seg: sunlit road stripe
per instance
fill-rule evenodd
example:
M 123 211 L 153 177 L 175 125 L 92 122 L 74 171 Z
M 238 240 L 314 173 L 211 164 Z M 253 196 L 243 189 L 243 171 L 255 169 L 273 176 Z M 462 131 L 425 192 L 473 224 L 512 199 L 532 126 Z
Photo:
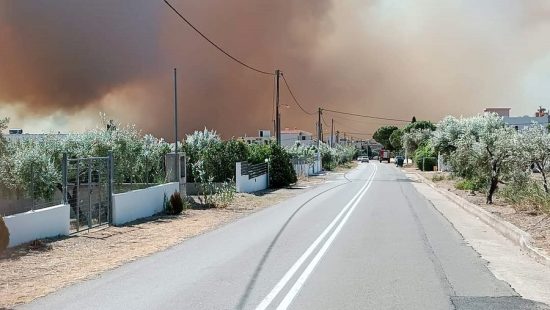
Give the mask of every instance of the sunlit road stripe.
M 282 278 L 256 308 L 256 310 L 263 310 L 267 308 L 297 271 L 305 261 L 312 253 L 345 213 L 357 200 L 368 188 L 377 170 L 376 165 L 373 165 L 374 169 L 369 180 L 365 184 L 348 203 L 325 229 L 319 236 L 293 265 L 285 274 Z
M 367 181 L 368 186 L 362 192 L 359 198 L 355 202 L 347 214 L 324 244 L 323 246 L 303 272 L 296 282 L 289 291 L 283 300 L 276 309 L 279 310 L 286 310 L 300 290 L 314 269 L 326 252 L 349 218 L 352 213 L 368 190 L 369 189 L 373 179 L 376 172 L 376 167 L 374 172 L 368 182 Z

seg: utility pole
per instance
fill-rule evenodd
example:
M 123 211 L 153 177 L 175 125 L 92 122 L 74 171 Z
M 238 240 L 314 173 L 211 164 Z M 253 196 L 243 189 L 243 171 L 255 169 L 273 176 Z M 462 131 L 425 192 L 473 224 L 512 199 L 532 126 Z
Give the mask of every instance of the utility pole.
M 334 146 L 334 120 L 332 117 L 331 122 L 331 128 L 330 145 L 332 149 Z
M 279 86 L 280 78 L 280 71 L 278 68 L 275 72 L 276 76 L 276 122 L 275 127 L 276 133 L 276 139 L 277 145 L 281 146 L 281 126 L 280 121 L 279 102 L 280 96 L 279 92 L 280 88 Z
M 319 107 L 318 110 L 318 123 L 317 121 L 318 127 L 317 125 L 318 133 L 318 147 L 320 147 L 320 145 L 322 138 L 322 126 L 321 122 L 322 108 Z
M 178 155 L 178 112 L 177 91 L 177 70 L 178 69 L 174 68 L 174 113 L 175 135 L 175 161 L 174 159 L 175 165 L 175 180 L 173 181 L 177 181 L 179 182 L 180 173 L 179 168 L 180 161 Z

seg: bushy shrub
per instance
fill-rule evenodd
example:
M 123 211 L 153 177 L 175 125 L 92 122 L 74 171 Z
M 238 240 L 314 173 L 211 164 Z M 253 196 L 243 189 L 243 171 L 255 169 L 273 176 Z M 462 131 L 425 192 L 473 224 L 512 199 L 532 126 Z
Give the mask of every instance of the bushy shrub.
M 433 171 L 433 167 L 437 165 L 437 159 L 431 146 L 428 142 L 417 149 L 414 155 L 414 159 L 418 169 L 422 171 Z
M 234 178 L 236 166 L 236 162 L 246 161 L 249 156 L 249 149 L 244 142 L 233 139 L 225 141 L 221 140 L 215 131 L 210 131 L 206 129 L 203 131 L 196 131 L 192 134 L 187 136 L 184 146 L 184 149 L 187 156 L 187 169 L 191 172 L 188 179 L 189 182 L 198 182 L 202 183 L 209 182 L 225 182 Z
M 337 145 L 331 149 L 326 143 L 321 143 L 320 146 L 321 157 L 323 169 L 330 171 L 334 169 L 338 166 L 352 161 L 356 156 L 358 151 L 355 147 L 351 146 Z
M 291 161 L 291 157 L 289 153 L 283 148 L 275 144 L 270 144 L 270 166 L 269 183 L 271 187 L 276 188 L 285 187 L 297 182 L 297 178 L 296 173 L 292 165 Z
M 540 183 L 533 180 L 530 180 L 524 183 L 512 182 L 500 190 L 499 195 L 508 202 L 522 207 L 529 206 L 540 212 L 550 213 L 550 194 L 547 194 L 544 188 Z
M 445 175 L 440 173 L 437 173 L 432 176 L 432 180 L 433 182 L 437 182 L 442 181 L 446 179 Z
M 2 217 L 0 217 L 0 253 L 4 251 L 7 247 L 9 243 L 9 239 L 10 235 L 7 227 Z
M 171 195 L 170 200 L 170 206 L 171 206 L 170 210 L 170 214 L 175 215 L 182 213 L 184 209 L 184 202 L 179 192 L 175 192 Z
M 472 180 L 466 179 L 458 181 L 455 185 L 455 188 L 460 190 L 471 191 L 473 191 L 472 192 L 480 189 L 480 184 Z
M 251 144 L 247 146 L 249 151 L 248 154 L 247 162 L 254 164 L 264 163 L 266 159 L 270 158 L 271 152 L 271 146 L 268 144 Z
M 165 194 L 164 199 L 164 205 L 165 213 L 171 215 L 177 215 L 183 212 L 184 210 L 189 208 L 189 203 L 187 200 L 183 200 L 179 192 L 175 191 L 168 200 Z
M 212 201 L 213 199 L 213 204 L 218 208 L 223 208 L 227 207 L 234 201 L 236 190 L 235 184 L 230 182 L 225 182 L 220 186 L 216 187 L 216 192 L 213 196 Z

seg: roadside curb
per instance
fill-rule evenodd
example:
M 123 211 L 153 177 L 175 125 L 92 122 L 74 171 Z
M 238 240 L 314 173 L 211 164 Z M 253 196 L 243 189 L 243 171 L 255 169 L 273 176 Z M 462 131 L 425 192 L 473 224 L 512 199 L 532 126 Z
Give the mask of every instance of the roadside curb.
M 428 185 L 441 194 L 472 215 L 480 219 L 481 221 L 490 226 L 502 235 L 517 245 L 528 255 L 543 265 L 550 266 L 550 257 L 546 256 L 543 252 L 534 246 L 532 236 L 528 233 L 522 230 L 516 226 L 506 221 L 457 195 L 449 191 L 437 187 L 436 184 L 416 172 L 412 172 L 424 183 Z

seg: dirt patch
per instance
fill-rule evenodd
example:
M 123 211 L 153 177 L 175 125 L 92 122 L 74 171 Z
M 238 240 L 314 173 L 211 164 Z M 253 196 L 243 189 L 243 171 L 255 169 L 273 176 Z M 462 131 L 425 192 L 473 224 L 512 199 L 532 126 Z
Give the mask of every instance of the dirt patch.
M 449 173 L 435 172 L 423 172 L 411 167 L 403 169 L 408 172 L 415 172 L 434 182 L 437 187 L 447 190 L 490 212 L 511 223 L 530 234 L 534 240 L 535 246 L 550 254 L 550 215 L 538 212 L 534 208 L 523 205 L 516 205 L 508 203 L 497 194 L 492 205 L 488 205 L 484 202 L 486 198 L 484 193 L 472 193 L 469 191 L 460 190 L 455 187 L 457 180 L 451 178 Z
M 301 180 L 293 188 L 265 191 L 252 194 L 236 194 L 235 200 L 226 208 L 220 209 L 212 208 L 199 210 L 191 209 L 179 216 L 161 216 L 153 217 L 121 227 L 109 227 L 58 240 L 42 240 L 10 249 L 0 256 L 0 307 L 11 307 L 17 304 L 29 302 L 36 298 L 46 295 L 71 284 L 94 277 L 103 272 L 139 258 L 164 250 L 187 239 L 212 230 L 237 219 L 300 194 L 325 182 L 326 176 L 317 176 Z

